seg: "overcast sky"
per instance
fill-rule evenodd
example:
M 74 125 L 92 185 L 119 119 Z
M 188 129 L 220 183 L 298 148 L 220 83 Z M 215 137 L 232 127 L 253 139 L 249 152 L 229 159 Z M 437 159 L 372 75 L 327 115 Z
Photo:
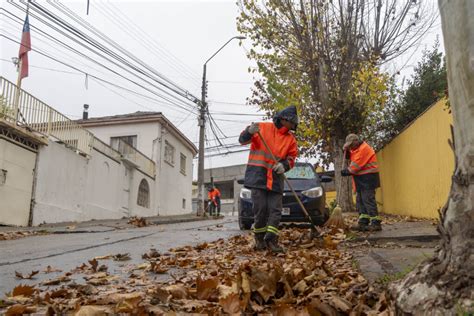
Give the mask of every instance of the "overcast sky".
M 64 1 L 62 3 L 116 42 L 162 74 L 200 98 L 203 62 L 232 36 L 238 35 L 236 28 L 237 6 L 234 0 L 208 1 L 195 0 L 181 1 L 108 1 L 90 0 L 90 13 L 86 15 L 86 0 Z M 34 52 L 29 52 L 30 74 L 23 82 L 22 87 L 51 106 L 73 119 L 81 118 L 83 103 L 89 103 L 91 117 L 143 111 L 161 111 L 195 143 L 198 139 L 198 128 L 195 116 L 175 107 L 167 106 L 116 88 L 97 83 L 89 78 L 86 90 L 85 75 L 50 60 Z M 253 79 L 247 70 L 253 64 L 246 57 L 245 53 L 250 44 L 244 41 L 241 47 L 235 39 L 208 64 L 209 96 L 210 112 L 225 112 L 251 114 L 258 113 L 257 109 L 244 105 L 250 93 Z M 31 32 L 32 47 L 44 51 L 58 59 L 75 66 L 87 72 L 147 95 L 148 93 L 93 63 L 77 56 L 40 35 L 32 27 Z M 438 34 L 442 40 L 439 22 L 417 47 L 388 68 L 393 69 L 404 67 L 399 78 L 410 75 L 424 48 L 432 46 Z M 242 116 L 222 115 L 215 113 L 214 118 L 227 136 L 236 136 L 250 122 L 259 120 L 258 116 Z M 19 44 L 1 38 L 1 75 L 15 83 L 17 75 L 11 60 L 18 52 Z M 246 153 L 206 159 L 206 168 L 246 162 Z M 20 40 L 22 26 L 1 15 L 1 34 Z M 38 27 L 66 43 L 70 42 L 30 16 L 30 25 Z M 74 24 L 79 25 L 45 1 L 36 1 L 41 5 Z M 0 0 L 3 8 L 23 18 L 25 14 L 5 0 Z M 227 139 L 227 144 L 236 144 L 237 137 Z M 212 140 L 210 146 L 217 145 Z M 208 138 L 215 138 L 210 133 Z

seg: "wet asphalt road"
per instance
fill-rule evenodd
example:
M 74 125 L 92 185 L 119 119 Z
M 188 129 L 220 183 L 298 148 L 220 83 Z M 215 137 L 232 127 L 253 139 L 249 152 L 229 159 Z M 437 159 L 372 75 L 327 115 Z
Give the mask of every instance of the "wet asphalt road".
M 100 265 L 104 263 L 109 267 L 108 271 L 113 274 L 122 273 L 132 265 L 144 262 L 141 256 L 151 248 L 155 248 L 160 252 L 165 252 L 171 248 L 208 242 L 222 238 L 226 238 L 243 233 L 238 229 L 237 217 L 225 217 L 224 219 L 172 224 L 115 230 L 106 232 L 55 234 L 30 237 L 14 240 L 0 241 L 0 298 L 18 284 L 33 284 L 56 277 L 81 265 L 94 257 L 120 253 L 130 253 L 131 260 L 120 262 L 109 260 L 100 261 Z M 26 274 L 34 270 L 41 271 L 33 280 L 20 280 L 15 277 L 15 271 Z M 49 265 L 62 270 L 63 272 L 45 274 L 41 272 Z

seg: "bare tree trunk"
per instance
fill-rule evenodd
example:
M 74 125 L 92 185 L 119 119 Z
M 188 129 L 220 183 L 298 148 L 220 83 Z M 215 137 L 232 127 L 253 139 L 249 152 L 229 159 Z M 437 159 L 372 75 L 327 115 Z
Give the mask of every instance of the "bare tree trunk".
M 355 210 L 355 209 L 352 197 L 352 191 L 353 193 L 351 177 L 341 177 L 340 173 L 344 157 L 344 153 L 342 149 L 345 140 L 333 140 L 334 156 L 335 183 L 336 187 L 337 195 L 336 199 L 337 203 L 342 209 L 345 212 L 350 212 Z M 347 161 L 344 166 L 347 167 Z
M 392 287 L 392 294 L 398 314 L 458 315 L 467 315 L 474 312 L 474 172 L 474 0 L 439 0 L 447 60 L 449 93 L 454 122 L 454 148 L 456 159 L 456 165 L 448 201 L 440 214 L 440 223 L 438 229 L 441 239 L 439 249 L 433 258 L 419 266 L 403 280 Z

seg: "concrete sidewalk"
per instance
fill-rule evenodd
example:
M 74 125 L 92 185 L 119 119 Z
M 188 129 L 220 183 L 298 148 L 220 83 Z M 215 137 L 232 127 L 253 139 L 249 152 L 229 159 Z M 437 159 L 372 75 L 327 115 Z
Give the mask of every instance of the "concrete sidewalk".
M 39 226 L 29 227 L 0 226 L 0 233 L 17 232 L 38 232 L 56 234 L 79 233 L 85 233 L 104 232 L 132 228 L 136 228 L 136 226 L 127 222 L 131 219 L 129 218 L 124 218 L 120 219 L 116 219 L 96 220 L 80 222 L 68 222 L 45 224 Z M 194 213 L 189 214 L 172 216 L 161 216 L 147 217 L 145 218 L 148 225 L 160 225 L 191 222 L 212 219 L 208 217 L 199 217 Z
M 432 257 L 435 251 L 439 239 L 439 235 L 433 222 L 428 220 L 426 221 L 416 220 L 418 221 L 402 221 L 383 225 L 383 230 L 379 232 L 367 233 L 357 233 L 345 243 L 344 247 L 353 253 L 355 261 L 361 271 L 368 280 L 373 283 L 383 284 L 403 277 L 417 265 L 427 259 Z

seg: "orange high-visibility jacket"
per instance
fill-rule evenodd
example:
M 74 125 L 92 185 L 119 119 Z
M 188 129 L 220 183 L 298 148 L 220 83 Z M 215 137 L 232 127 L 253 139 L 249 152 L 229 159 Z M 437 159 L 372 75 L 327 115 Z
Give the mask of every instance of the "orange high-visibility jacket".
M 244 187 L 264 189 L 277 192 L 283 192 L 284 188 L 283 178 L 275 173 L 272 168 L 277 162 L 281 162 L 285 168 L 286 171 L 293 168 L 298 152 L 296 139 L 293 134 L 284 127 L 279 128 L 272 122 L 261 122 L 259 125 L 260 133 L 271 150 L 277 161 L 273 160 L 271 153 L 266 148 L 258 134 L 250 135 L 246 128 L 241 134 L 239 140 L 241 144 L 246 144 L 251 143 L 250 152 L 245 177 Z
M 219 197 L 220 199 L 221 195 L 220 191 L 216 188 L 215 187 L 212 191 L 208 191 L 208 199 L 212 201 L 213 201 L 214 204 L 217 205 L 217 199 L 215 198 Z
M 356 190 L 374 189 L 380 186 L 380 182 L 378 172 L 379 172 L 378 167 L 376 155 L 374 150 L 366 142 L 362 142 L 359 147 L 350 151 L 350 160 L 351 162 L 348 168 L 349 172 L 353 175 L 354 183 Z

